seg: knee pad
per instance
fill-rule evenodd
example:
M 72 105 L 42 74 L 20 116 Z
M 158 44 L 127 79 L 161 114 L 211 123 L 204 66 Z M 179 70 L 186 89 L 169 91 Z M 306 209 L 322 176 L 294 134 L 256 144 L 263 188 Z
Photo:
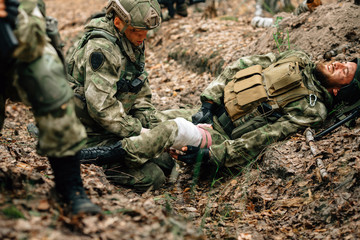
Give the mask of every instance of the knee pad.
M 18 85 L 26 94 L 27 99 L 31 104 L 35 114 L 42 115 L 54 110 L 58 108 L 69 100 L 74 95 L 66 79 L 64 67 L 55 50 L 47 46 L 43 55 L 36 60 L 30 63 L 24 63 L 20 64 L 18 69 L 19 75 Z

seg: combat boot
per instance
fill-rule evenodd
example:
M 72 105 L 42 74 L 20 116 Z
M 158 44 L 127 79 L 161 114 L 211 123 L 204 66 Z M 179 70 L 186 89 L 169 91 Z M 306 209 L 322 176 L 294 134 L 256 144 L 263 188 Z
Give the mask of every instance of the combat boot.
M 80 150 L 76 155 L 76 158 L 79 159 L 81 164 L 94 164 L 100 166 L 102 166 L 108 164 L 120 162 L 124 159 L 127 153 L 126 152 L 122 147 L 122 143 L 120 141 L 110 146 L 104 146 L 92 147 Z
M 100 213 L 101 209 L 96 205 L 91 202 L 87 196 L 84 189 L 83 184 L 80 173 L 80 160 L 74 157 L 55 158 L 49 157 L 49 161 L 55 176 L 55 187 L 56 191 L 60 194 L 65 203 L 69 204 L 72 213 L 75 214 L 81 213 L 94 214 Z

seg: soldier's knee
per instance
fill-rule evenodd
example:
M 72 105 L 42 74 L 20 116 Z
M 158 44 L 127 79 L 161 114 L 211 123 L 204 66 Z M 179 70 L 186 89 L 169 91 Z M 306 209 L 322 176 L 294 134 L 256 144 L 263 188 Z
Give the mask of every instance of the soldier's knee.
M 138 181 L 134 184 L 134 188 L 139 191 L 143 192 L 151 188 L 153 190 L 159 189 L 165 182 L 166 180 L 164 173 L 159 166 L 154 163 L 149 162 L 144 165 L 141 170 L 142 174 L 142 179 L 138 179 Z
M 126 187 L 134 188 L 136 191 L 143 192 L 147 191 L 149 189 L 155 190 L 160 188 L 165 182 L 166 178 L 163 172 L 159 166 L 151 162 L 149 162 L 144 164 L 141 168 L 133 169 L 129 169 L 122 166 L 116 167 L 112 167 L 104 172 L 107 176 L 107 177 L 112 183 L 122 185 Z
M 27 99 L 30 103 L 37 114 L 45 114 L 59 107 L 70 99 L 73 95 L 72 91 L 68 85 L 63 65 L 55 50 L 50 46 L 46 46 L 44 53 L 40 58 L 30 63 L 24 63 L 20 66 L 21 70 L 19 73 L 19 79 L 17 83 L 22 90 L 26 92 Z

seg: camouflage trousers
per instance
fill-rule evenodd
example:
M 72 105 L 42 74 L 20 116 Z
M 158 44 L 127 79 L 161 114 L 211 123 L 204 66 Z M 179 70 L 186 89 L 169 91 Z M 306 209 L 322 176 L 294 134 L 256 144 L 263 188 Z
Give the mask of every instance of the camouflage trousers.
M 43 51 L 42 56 L 31 62 L 14 63 L 5 71 L 1 71 L 0 119 L 0 126 L 1 128 L 5 117 L 5 103 L 6 99 L 10 99 L 14 101 L 21 101 L 27 105 L 31 105 L 39 132 L 38 146 L 37 149 L 39 154 L 45 156 L 58 158 L 73 155 L 85 145 L 86 137 L 86 133 L 85 129 L 76 116 L 74 107 L 72 91 L 68 85 L 65 76 L 63 65 L 54 48 L 48 42 Z
M 145 191 L 150 188 L 157 189 L 166 182 L 166 176 L 170 174 L 175 167 L 175 160 L 171 158 L 169 154 L 159 151 L 158 154 L 152 156 L 143 161 L 138 162 L 134 164 L 134 161 L 127 161 L 115 164 L 103 166 L 106 175 L 109 181 L 115 184 L 133 188 L 141 192 Z M 188 120 L 191 120 L 191 116 L 196 113 L 197 109 L 174 109 L 170 110 L 160 111 L 157 114 L 157 118 L 164 122 L 170 119 L 174 119 L 177 117 L 182 117 Z M 89 146 L 102 146 L 111 145 L 119 141 L 120 139 L 114 135 L 110 136 L 102 135 L 104 136 L 99 136 L 89 137 L 87 144 Z M 158 130 L 151 130 L 154 135 L 158 134 Z M 164 126 L 161 122 L 160 126 Z M 154 128 L 158 129 L 160 128 L 156 127 Z
M 156 158 L 156 163 L 155 165 L 159 166 L 167 164 L 163 156 L 168 154 L 163 151 L 169 148 L 174 144 L 176 137 L 178 133 L 178 124 L 174 121 L 171 120 L 164 122 L 149 131 L 142 134 L 141 135 L 128 138 L 122 140 L 122 145 L 125 150 L 127 154 L 125 158 L 124 163 L 132 169 L 136 168 L 141 169 L 145 167 L 149 169 L 151 164 Z M 217 144 L 221 143 L 228 138 L 218 131 L 213 129 L 207 129 L 211 136 L 213 144 Z M 155 169 L 155 171 L 149 171 L 149 175 L 145 176 L 146 175 L 141 176 L 142 179 L 152 179 L 154 182 L 158 176 Z
M 174 121 L 171 120 L 164 122 L 149 131 L 137 136 L 132 137 L 121 140 L 123 147 L 127 153 L 125 160 L 128 165 L 135 166 L 144 164 L 150 159 L 158 156 L 163 153 L 165 149 L 168 149 L 174 145 L 176 138 L 178 134 L 178 124 Z M 207 128 L 207 131 L 210 133 L 213 145 L 219 144 L 223 142 L 228 138 L 220 132 L 211 128 Z

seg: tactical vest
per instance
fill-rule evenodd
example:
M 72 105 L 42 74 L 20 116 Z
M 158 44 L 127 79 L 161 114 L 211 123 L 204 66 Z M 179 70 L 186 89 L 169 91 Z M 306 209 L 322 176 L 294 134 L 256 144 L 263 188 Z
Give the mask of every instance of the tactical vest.
M 237 138 L 245 133 L 260 127 L 269 122 L 269 119 L 276 121 L 281 115 L 282 108 L 288 104 L 311 94 L 315 96 L 313 91 L 306 88 L 302 80 L 301 70 L 302 68 L 302 60 L 296 57 L 292 57 L 280 60 L 264 69 L 259 65 L 252 66 L 248 68 L 241 70 L 236 73 L 231 81 L 226 84 L 224 91 L 224 102 L 226 111 L 233 124 L 233 128 L 226 133 L 233 139 Z M 265 119 L 266 116 L 271 118 Z M 219 116 L 220 124 L 221 120 Z

